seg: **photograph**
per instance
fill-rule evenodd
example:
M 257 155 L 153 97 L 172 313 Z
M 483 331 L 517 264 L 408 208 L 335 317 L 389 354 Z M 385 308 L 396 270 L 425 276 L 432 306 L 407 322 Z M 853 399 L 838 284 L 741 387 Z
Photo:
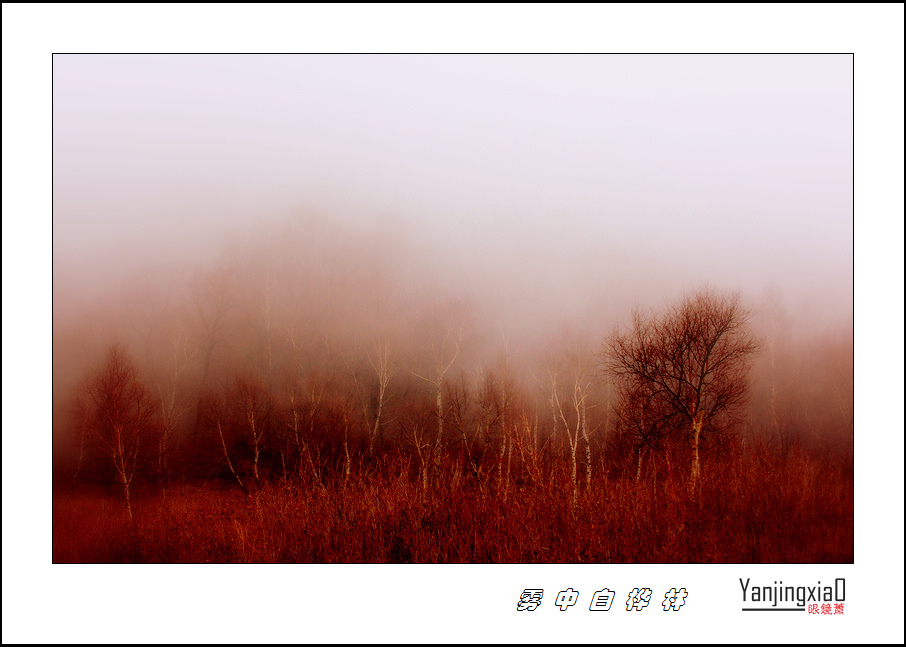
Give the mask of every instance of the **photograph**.
M 903 5 L 506 4 L 4 5 L 3 12 L 3 637 L 3 643 L 482 644 L 903 644 L 904 116 Z
M 854 563 L 853 55 L 845 54 L 59 54 L 53 55 L 53 563 L 508 564 L 846 564 Z

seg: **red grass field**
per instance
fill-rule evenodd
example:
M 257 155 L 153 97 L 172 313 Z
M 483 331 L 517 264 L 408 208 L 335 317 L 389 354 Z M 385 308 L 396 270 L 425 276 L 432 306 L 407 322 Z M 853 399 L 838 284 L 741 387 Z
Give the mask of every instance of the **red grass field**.
M 148 491 L 134 500 L 134 522 L 129 522 L 121 500 L 115 494 L 57 489 L 53 510 L 53 562 L 58 563 L 600 563 L 853 563 L 853 457 L 811 454 L 794 449 L 786 458 L 754 450 L 706 467 L 699 490 L 693 495 L 684 469 L 648 471 L 638 481 L 630 471 L 612 478 L 600 473 L 588 487 L 582 478 L 574 490 L 566 463 L 554 464 L 538 479 L 491 474 L 482 482 L 452 464 L 435 468 L 424 482 L 412 461 L 402 454 L 384 456 L 379 469 L 352 468 L 347 477 L 341 469 L 318 487 L 277 479 L 247 494 L 222 482 L 171 487 L 166 494 Z

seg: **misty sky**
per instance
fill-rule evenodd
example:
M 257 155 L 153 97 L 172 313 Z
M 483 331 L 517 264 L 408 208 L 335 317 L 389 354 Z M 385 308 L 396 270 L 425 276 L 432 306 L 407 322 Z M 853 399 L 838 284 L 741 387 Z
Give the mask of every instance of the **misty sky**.
M 70 281 L 127 276 L 129 268 L 149 259 L 184 261 L 217 249 L 228 232 L 312 211 L 346 223 L 402 222 L 414 237 L 444 250 L 455 263 L 452 274 L 492 276 L 501 295 L 522 281 L 542 295 L 587 286 L 590 291 L 621 291 L 658 302 L 705 281 L 759 299 L 767 288 L 780 292 L 789 310 L 804 309 L 835 320 L 851 321 L 853 290 L 853 58 L 848 55 L 359 56 L 349 55 L 55 55 L 53 61 L 53 214 L 54 276 L 60 290 Z

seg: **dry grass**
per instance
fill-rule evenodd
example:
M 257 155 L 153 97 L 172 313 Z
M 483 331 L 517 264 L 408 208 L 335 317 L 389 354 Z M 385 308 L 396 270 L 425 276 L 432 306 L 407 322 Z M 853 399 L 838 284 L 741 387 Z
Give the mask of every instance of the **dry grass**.
M 403 456 L 385 463 L 380 475 L 355 469 L 348 480 L 337 475 L 320 488 L 277 482 L 262 487 L 250 496 L 220 485 L 187 485 L 137 499 L 134 504 L 135 522 L 130 524 L 121 502 L 112 496 L 72 492 L 58 493 L 53 500 L 53 561 L 60 562 L 223 563 L 227 562 L 342 563 L 846 563 L 853 562 L 853 490 L 851 458 L 815 457 L 796 451 L 785 459 L 749 454 L 712 466 L 696 493 L 690 493 L 685 473 L 663 469 L 636 482 L 634 476 L 599 476 L 587 490 L 582 482 L 575 503 L 566 468 L 554 465 L 541 483 L 525 479 L 476 481 L 452 466 L 432 473 L 426 490 Z

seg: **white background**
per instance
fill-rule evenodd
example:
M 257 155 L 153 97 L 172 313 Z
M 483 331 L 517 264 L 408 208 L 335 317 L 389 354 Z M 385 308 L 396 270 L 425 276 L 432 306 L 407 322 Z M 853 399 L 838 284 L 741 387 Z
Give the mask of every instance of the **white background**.
M 903 642 L 903 5 L 642 6 L 338 7 L 88 5 L 3 5 L 3 642 L 696 642 Z M 855 565 L 598 566 L 384 566 L 139 566 L 53 565 L 51 561 L 50 396 L 51 382 L 51 52 L 318 51 L 855 52 L 855 312 L 856 360 L 855 427 L 857 432 Z M 756 582 L 811 585 L 844 576 L 848 582 L 845 616 L 741 613 L 740 576 Z M 654 588 L 652 604 L 641 614 L 621 611 L 626 592 L 637 585 Z M 617 591 L 617 600 L 609 613 L 588 613 L 590 594 L 605 586 Z M 659 604 L 666 589 L 683 586 L 690 592 L 684 609 L 665 614 Z M 523 588 L 545 588 L 544 604 L 534 613 L 515 612 Z M 578 604 L 564 613 L 552 606 L 556 592 L 569 586 L 581 592 Z

